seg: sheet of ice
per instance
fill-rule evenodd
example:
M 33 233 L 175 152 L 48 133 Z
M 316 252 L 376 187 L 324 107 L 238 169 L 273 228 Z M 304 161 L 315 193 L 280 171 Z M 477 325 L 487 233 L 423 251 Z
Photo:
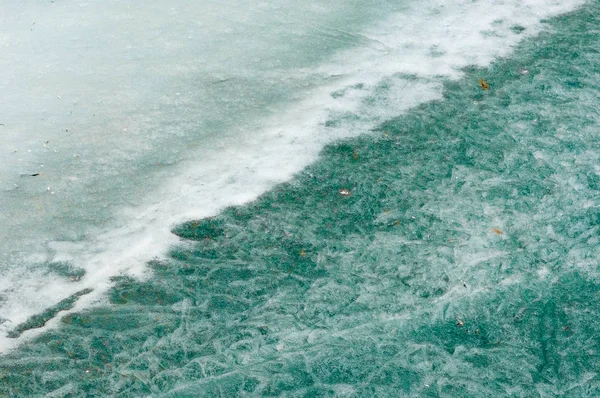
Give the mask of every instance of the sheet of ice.
M 3 335 L 34 314 L 87 287 L 96 289 L 81 299 L 73 309 L 93 304 L 110 284 L 110 277 L 123 272 L 143 276 L 145 261 L 162 254 L 176 239 L 169 231 L 176 222 L 213 215 L 225 206 L 247 202 L 312 162 L 326 142 L 360 133 L 420 103 L 441 97 L 441 80 L 461 77 L 461 67 L 486 64 L 496 57 L 506 55 L 522 37 L 539 32 L 541 19 L 574 9 L 583 1 L 505 1 L 485 2 L 439 1 L 394 3 L 383 1 L 366 5 L 356 1 L 320 2 L 309 6 L 282 1 L 270 4 L 233 1 L 222 3 L 152 2 L 142 5 L 129 1 L 90 2 L 73 5 L 27 1 L 1 6 L 0 21 L 1 116 L 0 175 L 0 273 L 0 313 Z M 53 271 L 49 263 L 67 262 L 86 271 L 82 277 Z M 0 345 L 5 349 L 19 340 L 2 338 Z

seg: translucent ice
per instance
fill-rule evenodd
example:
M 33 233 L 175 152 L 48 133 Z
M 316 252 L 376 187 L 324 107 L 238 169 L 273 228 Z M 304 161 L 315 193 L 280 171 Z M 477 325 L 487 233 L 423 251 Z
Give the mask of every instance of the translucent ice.
M 177 222 L 214 215 L 226 206 L 246 203 L 281 181 L 285 181 L 316 158 L 322 146 L 336 139 L 358 135 L 417 105 L 441 97 L 443 81 L 463 77 L 462 67 L 487 64 L 496 57 L 506 55 L 521 38 L 540 32 L 540 19 L 573 9 L 582 1 L 528 1 L 495 2 L 447 1 L 415 2 L 313 2 L 309 5 L 286 1 L 272 3 L 155 1 L 143 5 L 133 1 L 93 1 L 77 4 L 26 1 L 0 6 L 1 77 L 0 214 L 0 315 L 4 334 L 86 288 L 95 290 L 74 303 L 75 311 L 96 302 L 111 285 L 111 277 L 125 272 L 140 277 L 148 270 L 144 262 L 162 254 L 178 239 L 169 232 Z M 77 277 L 54 271 L 57 264 L 67 264 L 80 271 Z M 35 331 L 23 332 L 25 339 Z
M 53 326 L 0 359 L 0 396 L 31 396 L 370 397 L 424 396 L 433 397 L 595 397 L 600 395 L 598 341 L 600 306 L 598 271 L 600 216 L 599 124 L 600 58 L 600 3 L 592 2 L 571 14 L 549 20 L 549 30 L 520 44 L 511 56 L 484 67 L 468 66 L 454 79 L 439 79 L 441 97 L 383 121 L 369 132 L 325 146 L 320 158 L 285 183 L 277 185 L 252 202 L 227 208 L 211 217 L 188 220 L 171 229 L 182 240 L 161 259 L 149 262 L 153 274 L 142 280 L 122 275 L 114 278 L 105 305 L 56 315 Z M 341 111 L 325 119 L 330 129 L 369 126 L 359 120 L 367 113 L 376 121 L 386 100 L 392 79 L 383 79 L 356 104 L 356 117 Z M 56 262 L 48 269 L 64 278 L 79 277 L 82 271 L 72 264 Z M 355 95 L 362 86 L 354 84 L 333 90 L 331 98 Z M 477 82 L 484 77 L 490 88 L 484 91 Z M 211 197 L 196 193 L 199 202 Z

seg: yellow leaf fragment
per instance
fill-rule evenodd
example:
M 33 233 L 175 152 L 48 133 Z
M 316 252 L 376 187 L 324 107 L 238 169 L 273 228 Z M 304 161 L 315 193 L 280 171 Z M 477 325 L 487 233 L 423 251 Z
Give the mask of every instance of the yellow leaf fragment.
M 478 82 L 479 86 L 484 90 L 489 90 L 490 86 L 488 82 L 484 79 L 482 78 L 478 80 Z

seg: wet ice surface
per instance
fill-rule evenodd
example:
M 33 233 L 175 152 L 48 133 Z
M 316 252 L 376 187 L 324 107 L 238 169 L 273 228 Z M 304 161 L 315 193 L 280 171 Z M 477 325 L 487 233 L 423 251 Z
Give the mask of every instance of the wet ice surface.
M 286 184 L 281 184 L 250 204 L 229 208 L 215 217 L 183 223 L 172 231 L 186 241 L 171 250 L 167 258 L 150 263 L 154 275 L 144 281 L 119 276 L 109 293 L 110 305 L 61 317 L 59 325 L 0 360 L 0 392 L 10 396 L 38 395 L 69 396 L 117 394 L 123 396 L 377 396 L 487 397 L 492 396 L 598 396 L 598 273 L 600 213 L 600 186 L 598 118 L 600 6 L 595 1 L 574 14 L 550 20 L 550 32 L 523 43 L 509 59 L 499 60 L 487 68 L 467 68 L 462 79 L 444 82 L 443 97 L 383 123 L 369 134 L 327 146 L 320 159 Z M 386 96 L 386 85 L 380 85 L 372 100 Z M 477 83 L 482 77 L 491 85 L 485 92 Z M 342 123 L 333 117 L 328 125 Z
M 253 4 L 234 2 L 223 4 L 152 3 L 141 6 L 132 2 L 87 2 L 75 8 L 67 4 L 22 2 L 2 12 L 2 59 L 2 105 L 6 112 L 2 138 L 0 215 L 1 257 L 0 312 L 2 333 L 29 339 L 44 326 L 58 325 L 57 310 L 80 309 L 102 300 L 115 275 L 149 276 L 146 261 L 164 254 L 178 239 L 168 231 L 177 223 L 217 214 L 223 207 L 248 202 L 279 182 L 284 181 L 314 160 L 323 145 L 336 139 L 359 135 L 425 101 L 441 98 L 444 81 L 462 78 L 461 67 L 488 64 L 494 57 L 508 54 L 513 44 L 540 31 L 540 18 L 570 10 L 581 2 L 532 1 L 492 3 L 452 2 L 358 4 L 353 2 L 301 5 L 283 3 Z M 22 340 L 2 337 L 0 344 L 4 349 Z

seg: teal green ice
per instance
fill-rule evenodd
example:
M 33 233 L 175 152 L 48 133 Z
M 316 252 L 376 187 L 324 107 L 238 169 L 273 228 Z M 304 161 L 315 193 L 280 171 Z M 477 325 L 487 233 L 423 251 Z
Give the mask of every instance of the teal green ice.
M 172 249 L 167 259 L 151 263 L 154 274 L 147 282 L 118 278 L 107 306 L 61 317 L 61 326 L 0 358 L 0 396 L 101 397 L 105 396 L 224 397 L 600 397 L 600 2 L 594 1 L 573 13 L 547 21 L 548 31 L 522 43 L 508 59 L 497 60 L 487 69 L 468 68 L 460 81 L 445 83 L 444 98 L 421 106 L 362 135 L 326 147 L 316 163 L 248 205 L 227 209 L 213 219 L 190 221 L 172 231 L 187 241 Z M 14 333 L 45 323 L 43 315 L 18 328 Z M 489 90 L 480 89 L 478 79 L 489 81 Z M 56 307 L 46 317 L 62 316 Z M 63 303 L 67 309 L 75 298 Z

